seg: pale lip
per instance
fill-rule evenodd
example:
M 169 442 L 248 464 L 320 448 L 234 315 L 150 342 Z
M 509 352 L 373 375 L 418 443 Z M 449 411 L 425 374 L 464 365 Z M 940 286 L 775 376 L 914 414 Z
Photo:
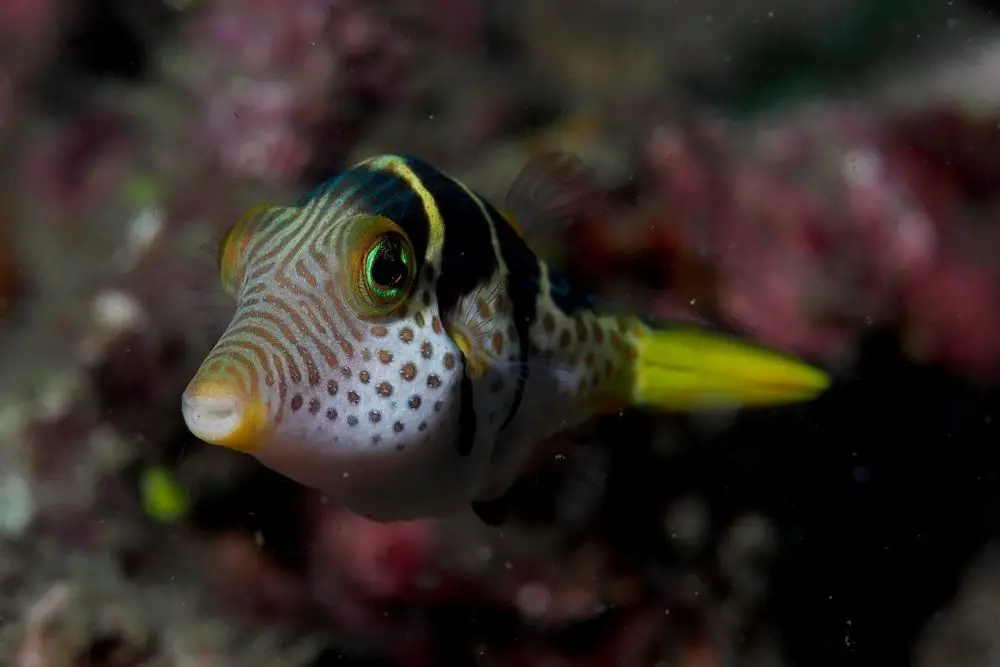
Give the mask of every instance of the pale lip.
M 188 386 L 182 397 L 182 413 L 186 426 L 193 435 L 207 443 L 244 451 L 252 449 L 258 444 L 259 437 L 266 424 L 266 410 L 261 402 L 243 396 L 237 388 L 217 380 L 196 380 Z

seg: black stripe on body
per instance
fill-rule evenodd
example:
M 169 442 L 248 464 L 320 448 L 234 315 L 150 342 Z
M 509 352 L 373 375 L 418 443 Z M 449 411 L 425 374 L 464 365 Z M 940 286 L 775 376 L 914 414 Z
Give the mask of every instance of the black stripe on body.
M 436 292 L 440 316 L 444 321 L 453 312 L 460 300 L 488 282 L 498 268 L 498 262 L 493 245 L 489 221 L 484 217 L 478 201 L 451 177 L 419 159 L 407 157 L 405 161 L 407 167 L 417 176 L 433 198 L 444 226 L 444 234 Z M 467 373 L 467 360 L 462 353 L 462 375 L 460 389 L 459 426 L 455 446 L 457 452 L 463 457 L 471 454 L 477 431 L 477 417 L 474 406 L 474 391 L 471 379 Z
M 492 219 L 501 256 L 507 268 L 506 287 L 512 306 L 512 317 L 519 339 L 520 371 L 511 408 L 501 426 L 501 431 L 505 430 L 516 417 L 522 401 L 529 374 L 530 331 L 537 318 L 537 300 L 540 288 L 541 270 L 538 258 L 502 215 L 483 198 L 483 204 Z
M 426 163 L 414 158 L 406 158 L 406 164 L 421 181 L 424 186 L 433 196 L 445 229 L 436 294 L 442 317 L 450 314 L 461 299 L 488 282 L 496 271 L 498 264 L 491 237 L 489 221 L 484 218 L 479 203 L 461 186 L 449 176 Z

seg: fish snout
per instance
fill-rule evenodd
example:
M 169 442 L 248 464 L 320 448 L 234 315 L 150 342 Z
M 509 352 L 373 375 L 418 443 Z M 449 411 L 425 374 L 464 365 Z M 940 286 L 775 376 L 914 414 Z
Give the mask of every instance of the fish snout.
M 242 451 L 254 450 L 261 445 L 261 437 L 268 424 L 267 407 L 261 399 L 248 395 L 237 382 L 218 378 L 204 379 L 195 377 L 182 394 L 182 413 L 186 426 L 193 435 L 207 443 Z

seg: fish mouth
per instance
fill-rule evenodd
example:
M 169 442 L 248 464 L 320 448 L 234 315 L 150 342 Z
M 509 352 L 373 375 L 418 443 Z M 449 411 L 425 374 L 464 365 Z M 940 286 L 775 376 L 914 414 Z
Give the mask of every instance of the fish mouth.
M 203 380 L 196 378 L 187 387 L 182 397 L 182 414 L 187 428 L 194 436 L 207 443 L 246 452 L 257 449 L 261 444 L 261 437 L 267 425 L 267 411 L 262 401 L 245 395 L 234 383 L 221 380 Z

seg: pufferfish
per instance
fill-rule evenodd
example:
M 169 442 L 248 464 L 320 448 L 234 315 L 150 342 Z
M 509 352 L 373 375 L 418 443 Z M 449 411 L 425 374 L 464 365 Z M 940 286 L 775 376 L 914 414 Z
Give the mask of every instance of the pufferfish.
M 376 156 L 341 172 L 290 206 L 256 205 L 231 227 L 219 245 L 218 266 L 223 288 L 237 303 L 232 320 L 182 394 L 182 413 L 190 433 L 204 441 L 250 454 L 275 471 L 315 489 L 345 508 L 379 522 L 449 516 L 470 507 L 487 523 L 502 523 L 504 498 L 541 442 L 596 416 L 631 406 L 656 410 L 685 410 L 701 406 L 781 404 L 812 400 L 829 386 L 825 372 L 771 349 L 702 326 L 650 323 L 645 317 L 610 312 L 538 258 L 526 242 L 523 229 L 557 223 L 581 199 L 574 191 L 587 171 L 571 155 L 549 154 L 529 161 L 511 187 L 501 210 L 457 179 L 418 158 L 393 155 Z

